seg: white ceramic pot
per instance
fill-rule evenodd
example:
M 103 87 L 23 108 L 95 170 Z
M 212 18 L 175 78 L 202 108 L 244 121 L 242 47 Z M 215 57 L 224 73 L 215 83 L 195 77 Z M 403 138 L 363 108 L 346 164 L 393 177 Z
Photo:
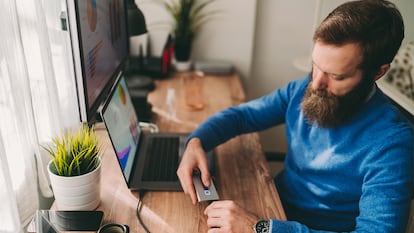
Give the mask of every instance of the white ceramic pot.
M 98 206 L 100 202 L 100 183 L 101 177 L 100 173 L 101 169 L 101 161 L 95 170 L 89 173 L 79 176 L 74 176 L 70 177 L 60 176 L 55 174 L 50 171 L 50 167 L 53 161 L 50 161 L 48 165 L 48 171 L 56 203 L 59 210 L 95 210 Z
M 175 61 L 175 64 L 174 64 L 176 71 L 188 71 L 190 70 L 192 66 L 192 62 L 190 61 Z

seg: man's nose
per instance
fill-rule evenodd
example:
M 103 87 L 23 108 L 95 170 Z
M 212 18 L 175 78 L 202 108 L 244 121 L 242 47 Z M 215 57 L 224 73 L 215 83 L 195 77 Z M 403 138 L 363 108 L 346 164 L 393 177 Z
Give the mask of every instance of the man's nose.
M 312 89 L 315 90 L 323 90 L 327 88 L 329 79 L 326 74 L 323 74 L 325 73 L 318 71 L 320 72 L 315 72 L 313 73 L 312 82 Z

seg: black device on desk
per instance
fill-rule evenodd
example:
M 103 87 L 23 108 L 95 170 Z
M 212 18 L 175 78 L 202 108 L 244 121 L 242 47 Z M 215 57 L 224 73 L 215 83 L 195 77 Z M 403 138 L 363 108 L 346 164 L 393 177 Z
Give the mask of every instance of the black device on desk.
M 35 226 L 36 224 L 35 231 L 37 233 L 58 233 L 58 231 L 54 226 L 49 220 L 49 219 L 44 216 L 41 211 L 38 210 L 36 213 L 35 220 Z M 29 229 L 28 232 L 31 232 Z
M 63 231 L 96 231 L 99 229 L 102 222 L 103 215 L 103 211 L 74 211 L 42 210 L 38 210 L 36 214 L 36 232 L 41 233 L 53 233 Z

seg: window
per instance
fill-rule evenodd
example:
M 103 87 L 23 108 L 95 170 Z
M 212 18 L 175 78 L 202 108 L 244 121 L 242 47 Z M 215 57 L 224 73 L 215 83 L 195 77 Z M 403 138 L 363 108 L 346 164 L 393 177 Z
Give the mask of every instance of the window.
M 0 5 L 0 20 L 3 25 L 0 29 L 1 35 L 6 35 L 0 44 L 0 112 L 1 116 L 0 127 L 0 160 L 1 164 L 0 181 L 0 200 L 10 200 L 5 208 L 0 208 L 0 231 L 11 232 L 17 227 L 22 231 L 22 227 L 29 223 L 38 207 L 39 188 L 45 196 L 52 194 L 47 181 L 45 165 L 49 159 L 46 154 L 40 149 L 40 145 L 44 145 L 50 138 L 63 129 L 77 125 L 79 121 L 75 81 L 71 64 L 71 50 L 69 46 L 69 33 L 60 29 L 60 18 L 61 10 L 66 8 L 60 1 L 50 0 L 1 0 Z

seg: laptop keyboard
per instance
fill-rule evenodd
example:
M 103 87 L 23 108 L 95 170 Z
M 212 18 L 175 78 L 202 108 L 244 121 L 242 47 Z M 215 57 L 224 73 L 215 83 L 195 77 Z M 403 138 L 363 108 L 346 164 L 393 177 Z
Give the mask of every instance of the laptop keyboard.
M 178 168 L 179 139 L 178 137 L 154 137 L 149 140 L 147 150 L 148 155 L 146 159 L 144 168 L 143 181 L 177 181 L 176 169 Z

